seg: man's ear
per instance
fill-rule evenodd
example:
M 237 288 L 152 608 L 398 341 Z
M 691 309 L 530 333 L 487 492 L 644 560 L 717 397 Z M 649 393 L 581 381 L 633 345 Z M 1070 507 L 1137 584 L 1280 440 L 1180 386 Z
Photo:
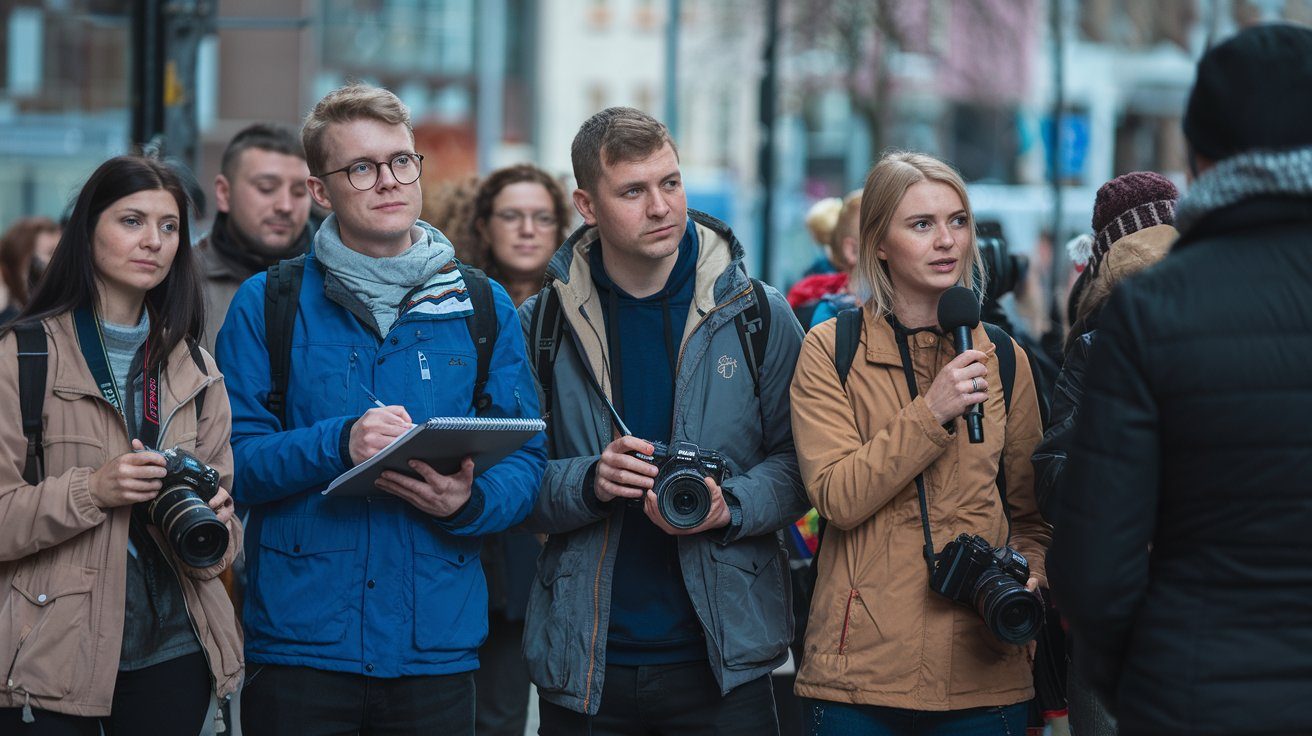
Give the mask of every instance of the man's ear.
M 216 206 L 217 211 L 225 214 L 230 212 L 230 206 L 229 202 L 230 192 L 230 182 L 223 173 L 216 176 L 214 185 Z
M 572 201 L 576 209 L 586 224 L 594 227 L 597 223 L 591 195 L 585 190 L 581 188 L 576 188 L 572 194 Z
M 333 209 L 332 203 L 326 187 L 322 180 L 314 176 L 310 176 L 306 181 L 308 190 L 314 202 L 321 207 L 329 211 Z

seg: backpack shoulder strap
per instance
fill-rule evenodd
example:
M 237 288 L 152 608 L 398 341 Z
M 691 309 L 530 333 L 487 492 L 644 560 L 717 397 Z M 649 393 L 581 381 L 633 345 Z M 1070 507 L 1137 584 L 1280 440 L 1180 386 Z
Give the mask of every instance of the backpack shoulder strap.
M 209 376 L 198 342 L 188 337 L 186 340 L 190 356 L 193 362 L 202 375 Z M 196 398 L 196 417 L 198 426 L 203 413 L 205 399 L 208 385 L 200 390 Z
M 840 381 L 844 388 L 858 349 L 863 323 L 863 308 L 857 307 L 840 311 L 837 317 L 834 357 L 835 368 Z
M 1015 379 L 1016 365 L 1016 358 L 1015 347 L 1010 336 L 1002 327 L 984 321 L 983 325 L 995 348 L 995 355 L 998 359 L 999 371 L 1002 386 L 1005 409 L 1009 413 Z
M 544 419 L 549 419 L 552 408 L 552 392 L 554 384 L 554 364 L 560 345 L 563 334 L 564 322 L 561 302 L 554 283 L 548 282 L 539 293 L 530 322 L 530 342 L 529 348 L 533 353 L 533 363 L 543 395 L 542 413 Z
M 770 316 L 771 312 L 764 286 L 759 280 L 752 278 L 751 283 L 753 294 L 753 301 L 735 317 L 735 323 L 744 354 L 748 360 L 748 366 L 753 382 L 755 395 L 759 398 L 761 376 L 765 359 L 770 325 Z
M 476 351 L 476 378 L 473 391 L 472 402 L 476 414 L 482 415 L 492 406 L 492 398 L 486 391 L 492 355 L 498 338 L 500 325 L 497 317 L 494 297 L 489 278 L 483 271 L 460 263 L 458 267 L 467 289 L 474 313 L 465 321 Z
M 43 324 L 39 322 L 30 322 L 13 327 L 17 339 L 19 370 L 19 396 L 23 430 L 28 442 L 23 478 L 30 486 L 39 483 L 44 476 L 43 421 L 43 410 L 48 364 L 48 344 Z
M 291 347 L 295 319 L 299 305 L 299 296 L 305 268 L 305 255 L 282 261 L 268 268 L 265 292 L 265 320 L 266 344 L 270 365 L 271 386 L 266 401 L 266 406 L 278 419 L 282 427 L 286 429 L 286 399 L 289 382 Z

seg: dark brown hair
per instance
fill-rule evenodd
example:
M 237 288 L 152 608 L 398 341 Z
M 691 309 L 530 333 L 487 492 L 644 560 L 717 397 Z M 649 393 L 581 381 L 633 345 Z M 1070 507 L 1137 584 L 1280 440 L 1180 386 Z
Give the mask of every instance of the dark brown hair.
M 46 217 L 35 216 L 18 219 L 0 238 L 0 269 L 12 303 L 20 307 L 25 306 L 29 302 L 31 286 L 35 284 L 39 268 L 34 259 L 35 246 L 39 235 L 46 233 L 59 233 L 59 226 L 55 221 Z
M 582 124 L 572 143 L 571 158 L 577 186 L 592 193 L 602 173 L 602 164 L 610 165 L 620 161 L 635 161 L 644 159 L 657 151 L 665 144 L 669 144 L 677 159 L 678 150 L 665 125 L 648 114 L 634 108 L 622 107 L 611 107 L 597 113 Z
M 204 305 L 198 268 L 192 249 L 188 222 L 189 201 L 178 174 L 161 161 L 139 156 L 119 156 L 105 162 L 93 172 L 79 193 L 52 259 L 34 295 L 15 322 L 38 322 L 98 302 L 99 289 L 94 258 L 94 234 L 101 214 L 120 199 L 142 191 L 164 190 L 174 198 L 179 214 L 179 246 L 168 273 L 161 283 L 146 293 L 144 303 L 150 318 L 149 340 L 161 350 L 151 350 L 151 371 L 184 339 L 199 341 L 204 324 Z
M 285 126 L 271 123 L 256 123 L 241 130 L 229 142 L 222 156 L 220 169 L 224 176 L 231 179 L 241 154 L 250 149 L 256 149 L 305 159 L 305 153 L 301 142 L 293 131 Z
M 495 198 L 508 186 L 519 183 L 535 183 L 544 187 L 552 201 L 553 214 L 557 221 L 554 243 L 563 243 L 568 232 L 569 209 L 563 189 L 557 180 L 545 171 L 533 165 L 524 163 L 496 170 L 483 180 L 474 194 L 470 216 L 459 236 L 460 243 L 457 247 L 457 255 L 464 262 L 484 270 L 491 277 L 498 280 L 504 275 L 493 254 L 490 241 L 483 236 L 482 230 L 489 226 Z

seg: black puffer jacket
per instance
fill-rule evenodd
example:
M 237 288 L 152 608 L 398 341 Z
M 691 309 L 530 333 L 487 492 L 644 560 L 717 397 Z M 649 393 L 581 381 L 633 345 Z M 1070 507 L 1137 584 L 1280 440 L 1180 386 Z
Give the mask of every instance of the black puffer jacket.
M 1065 359 L 1052 391 L 1048 426 L 1042 441 L 1035 451 L 1032 460 L 1034 466 L 1036 497 L 1043 518 L 1055 527 L 1059 511 L 1056 501 L 1056 489 L 1065 466 L 1080 404 L 1084 391 L 1085 378 L 1096 330 L 1088 330 L 1075 339 L 1066 354 Z
M 1123 734 L 1206 734 L 1307 733 L 1312 727 L 1312 419 L 1312 199 L 1252 200 L 1214 212 L 1186 232 L 1164 263 L 1120 285 L 1102 312 L 1075 437 L 1056 501 L 1060 520 L 1048 560 L 1053 590 L 1080 643 L 1074 660 L 1095 687 L 1111 695 Z

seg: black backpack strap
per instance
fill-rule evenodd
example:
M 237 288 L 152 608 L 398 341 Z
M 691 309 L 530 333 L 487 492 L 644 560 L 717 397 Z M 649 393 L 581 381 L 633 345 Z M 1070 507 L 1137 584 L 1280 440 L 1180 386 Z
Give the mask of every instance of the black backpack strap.
M 486 391 L 492 356 L 499 333 L 499 325 L 490 280 L 483 271 L 460 263 L 458 267 L 469 295 L 474 313 L 465 321 L 476 351 L 477 368 L 472 401 L 476 414 L 483 415 L 492 406 L 492 397 Z
M 1015 379 L 1016 365 L 1016 358 L 1015 347 L 1010 336 L 1002 327 L 984 321 L 983 325 L 995 348 L 995 357 L 997 357 L 1006 411 L 1009 412 Z
M 1009 415 L 1012 393 L 1015 381 L 1016 363 L 1015 347 L 1009 334 L 999 326 L 983 321 L 985 330 L 995 347 L 994 355 L 997 359 L 1003 394 L 1005 411 Z M 1005 470 L 1006 453 L 1005 448 L 999 459 L 996 482 L 1004 513 L 1008 521 L 1008 538 L 1010 538 L 1010 510 L 1007 500 L 1007 482 Z
M 192 338 L 187 338 L 187 344 L 190 356 L 199 371 L 202 375 L 209 376 L 199 345 Z M 203 413 L 203 409 L 208 386 L 201 389 L 196 398 L 196 417 L 198 426 Z
M 47 339 L 43 324 L 39 322 L 30 322 L 13 327 L 17 339 L 19 370 L 19 396 L 23 430 L 28 442 L 23 478 L 29 485 L 36 485 L 44 476 L 43 413 L 48 363 L 48 350 Z
M 750 279 L 754 298 L 750 304 L 735 317 L 737 331 L 753 382 L 755 394 L 759 399 L 761 376 L 765 359 L 770 325 L 770 308 L 764 286 L 758 279 Z
M 539 293 L 530 322 L 530 341 L 529 349 L 533 351 L 533 359 L 538 379 L 543 395 L 542 411 L 544 420 L 550 418 L 552 406 L 552 392 L 554 384 L 554 364 L 563 336 L 564 321 L 560 299 L 554 284 L 548 282 Z
M 265 405 L 286 430 L 286 400 L 289 381 L 292 337 L 299 304 L 299 295 L 305 267 L 305 255 L 279 262 L 268 269 L 265 293 L 265 320 L 266 344 L 270 365 L 270 388 Z
M 863 320 L 863 308 L 857 307 L 841 310 L 837 316 L 834 356 L 834 363 L 837 374 L 844 388 L 859 346 Z

